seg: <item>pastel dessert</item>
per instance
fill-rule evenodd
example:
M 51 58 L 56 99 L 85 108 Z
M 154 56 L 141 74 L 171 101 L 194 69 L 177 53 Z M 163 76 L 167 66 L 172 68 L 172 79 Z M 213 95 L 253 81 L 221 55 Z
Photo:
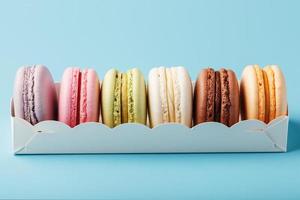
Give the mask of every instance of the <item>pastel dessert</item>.
M 153 127 L 163 123 L 179 123 L 183 124 L 188 127 L 192 127 L 192 83 L 189 75 L 187 71 L 184 67 L 173 67 L 169 68 L 161 67 L 157 67 L 159 68 L 154 68 L 150 71 L 148 79 L 148 100 L 149 110 L 150 126 Z
M 257 119 L 263 121 L 267 123 L 276 118 L 283 115 L 287 115 L 287 102 L 286 85 L 284 76 L 280 68 L 276 65 L 268 65 L 262 69 L 259 65 L 249 65 L 245 67 L 242 75 L 241 84 L 241 111 L 243 120 L 248 119 Z
M 207 68 L 202 70 L 198 76 L 197 80 L 195 84 L 194 95 L 194 124 L 196 125 L 200 123 L 213 121 L 222 123 L 228 126 L 231 126 L 239 121 L 239 88 L 238 81 L 235 74 L 232 70 L 228 69 L 220 69 L 218 72 L 211 68 Z
M 19 68 L 16 74 L 13 96 L 13 103 L 14 107 L 15 117 L 22 118 L 34 125 L 42 121 L 47 120 L 57 120 L 57 95 L 55 85 L 53 81 L 52 77 L 49 71 L 45 66 L 41 65 L 33 65 L 31 66 L 26 66 Z
M 104 78 L 102 85 L 101 100 L 102 106 L 102 119 L 103 123 L 112 128 L 122 123 L 137 123 L 146 124 L 147 115 L 146 92 L 146 87 L 143 75 L 137 68 L 128 70 L 126 73 L 122 73 L 115 69 L 112 69 L 107 72 Z
M 59 121 L 63 122 L 72 127 L 85 122 L 99 122 L 100 102 L 100 85 L 98 77 L 96 71 L 92 69 L 85 69 L 81 70 L 76 67 L 68 67 L 64 72 L 61 83 L 60 87 L 59 104 Z

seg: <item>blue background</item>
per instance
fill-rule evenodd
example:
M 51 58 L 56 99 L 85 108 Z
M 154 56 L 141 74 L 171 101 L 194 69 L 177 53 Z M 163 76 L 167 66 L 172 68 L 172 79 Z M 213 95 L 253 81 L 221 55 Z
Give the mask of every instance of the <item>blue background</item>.
M 299 96 L 300 52 L 299 1 L 276 1 L 260 0 L 244 1 L 240 0 L 184 1 L 141 1 L 135 0 L 113 1 L 4 1 L 0 3 L 0 83 L 1 87 L 0 142 L 0 198 L 79 198 L 127 199 L 156 198 L 173 199 L 186 197 L 198 199 L 203 197 L 211 199 L 281 199 L 285 198 L 300 199 L 300 115 Z M 185 65 L 194 79 L 200 69 L 209 65 L 218 68 L 223 66 L 233 68 L 240 77 L 243 67 L 247 64 L 257 63 L 261 65 L 272 63 L 279 64 L 287 77 L 290 118 L 288 153 L 208 154 L 124 155 L 70 155 L 38 156 L 13 156 L 9 109 L 9 101 L 12 93 L 14 74 L 20 65 L 40 63 L 48 66 L 56 80 L 59 80 L 65 67 L 73 65 L 84 67 L 94 67 L 102 79 L 109 67 L 116 67 L 122 70 L 138 66 L 146 75 L 152 67 L 160 65 Z

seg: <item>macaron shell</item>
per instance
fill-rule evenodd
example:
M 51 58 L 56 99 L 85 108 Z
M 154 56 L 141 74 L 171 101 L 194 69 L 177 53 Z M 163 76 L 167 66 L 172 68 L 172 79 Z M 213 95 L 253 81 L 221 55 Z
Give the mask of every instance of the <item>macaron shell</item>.
M 168 91 L 167 82 L 166 68 L 164 67 L 159 67 L 157 71 L 158 72 L 159 82 L 159 86 L 158 90 L 160 95 L 160 106 L 162 109 L 162 122 L 159 123 L 168 123 L 169 121 L 169 113 L 168 98 L 167 89 Z
M 28 67 L 32 67 L 30 66 L 24 66 L 20 68 L 19 68 L 16 74 L 14 88 L 13 100 L 14 104 L 14 112 L 16 117 L 24 119 L 30 122 L 30 119 L 26 119 L 25 117 L 25 113 L 24 113 L 26 109 L 24 109 L 24 104 L 23 94 L 24 96 L 23 88 L 27 86 L 24 86 L 25 72 Z
M 128 71 L 127 75 L 129 74 L 131 75 L 126 77 L 129 79 L 133 79 L 128 81 L 132 84 L 128 84 L 128 92 L 129 90 L 128 97 L 128 104 L 131 104 L 130 99 L 133 99 L 133 118 L 130 116 L 132 111 L 130 107 L 130 105 L 128 109 L 128 122 L 133 122 L 137 123 L 146 124 L 147 111 L 146 92 L 146 88 L 144 78 L 141 72 L 136 68 L 135 68 Z M 132 97 L 130 90 L 132 90 Z
M 242 76 L 240 87 L 241 103 L 241 111 L 242 120 L 251 119 L 258 119 L 258 112 L 259 114 L 258 105 L 259 100 L 258 97 L 258 84 L 255 69 L 253 65 L 247 65 L 243 71 Z
M 206 68 L 208 69 L 203 69 L 200 73 L 197 79 L 195 87 L 194 102 L 195 106 L 194 115 L 194 123 L 197 124 L 208 121 L 213 121 L 214 119 L 214 115 L 215 93 L 215 73 L 213 69 L 211 68 Z
M 79 122 L 79 118 L 78 113 L 80 97 L 79 98 L 80 77 L 80 69 L 75 67 L 70 67 L 65 70 L 62 78 L 60 90 L 59 105 L 59 121 L 63 122 L 72 127 L 76 126 Z
M 233 71 L 228 69 L 227 72 L 229 85 L 229 89 L 230 107 L 230 117 L 227 125 L 230 126 L 231 126 L 238 122 L 239 120 L 240 101 L 239 88 L 239 86 L 237 78 L 234 72 Z
M 99 120 L 99 99 L 100 89 L 99 80 L 96 71 L 92 69 L 83 69 L 81 73 L 81 77 L 80 98 L 80 123 L 89 122 L 98 122 Z
M 276 100 L 276 117 L 278 117 L 283 115 L 287 115 L 287 95 L 286 84 L 284 76 L 282 72 L 278 66 L 276 65 L 271 65 L 274 75 L 275 88 Z
M 203 69 L 199 74 L 195 84 L 194 101 L 194 124 L 196 125 L 200 123 L 202 123 L 206 121 L 207 101 L 208 91 L 206 90 L 207 86 L 208 73 L 208 69 Z
M 149 73 L 148 78 L 148 101 L 149 115 L 150 127 L 154 127 L 161 123 L 163 123 L 163 109 L 162 102 L 164 102 L 167 100 L 161 100 L 161 93 L 160 74 L 159 76 L 158 68 L 152 68 Z
M 165 68 L 166 86 L 167 103 L 168 107 L 168 122 L 174 122 L 178 121 L 178 116 L 176 119 L 176 113 L 175 108 L 178 103 L 178 101 L 181 101 L 177 98 L 175 98 L 175 92 L 177 91 L 174 91 L 176 84 L 177 83 L 176 78 L 174 78 L 176 75 L 176 69 L 174 68 Z M 178 96 L 177 94 L 176 97 Z
M 229 78 L 227 72 L 227 70 L 223 69 L 220 70 L 221 89 L 221 111 L 220 122 L 226 125 L 229 125 L 230 115 L 231 115 L 230 110 L 231 105 L 230 96 Z
M 114 91 L 114 98 L 112 99 L 113 103 L 113 116 L 114 126 L 121 124 L 122 111 L 121 110 L 122 103 L 121 102 L 121 93 L 122 75 L 121 73 L 117 71 L 115 78 Z
M 48 120 L 56 120 L 57 118 L 57 102 L 58 104 L 56 89 L 52 76 L 50 72 L 45 66 L 41 65 L 36 65 L 35 74 L 35 83 L 34 92 L 36 101 L 35 103 L 36 111 L 36 115 L 39 120 L 39 121 Z
M 127 74 L 127 90 L 128 88 L 127 94 L 128 106 L 127 104 L 128 114 L 128 121 L 129 123 L 133 123 L 135 121 L 135 117 L 134 98 L 133 89 L 134 91 L 133 78 L 133 73 L 132 75 L 131 70 L 128 70 L 126 76 Z
M 103 80 L 103 82 L 101 88 L 101 105 L 102 119 L 103 123 L 112 128 L 113 126 L 114 128 L 114 119 L 113 115 L 114 107 L 114 95 L 115 83 L 115 79 L 117 72 L 118 71 L 114 69 L 110 69 L 106 74 Z
M 176 69 L 176 78 L 178 82 L 178 86 L 174 85 L 174 95 L 176 100 L 176 94 L 177 88 L 179 88 L 180 98 L 180 104 L 176 105 L 177 100 L 176 102 L 175 100 L 175 108 L 176 116 L 177 112 L 180 108 L 180 121 L 178 116 L 177 115 L 176 118 L 176 122 L 179 122 L 187 126 L 187 127 L 191 127 L 192 125 L 192 120 L 193 92 L 192 83 L 189 75 L 187 71 L 184 67 L 179 66 L 179 67 L 174 68 Z
M 207 80 L 207 89 L 206 87 L 207 92 L 207 96 L 206 117 L 206 121 L 214 121 L 215 113 L 215 92 L 216 84 L 215 75 L 215 71 L 212 69 L 208 69 Z
M 265 81 L 265 85 L 266 103 L 266 117 L 265 122 L 267 123 L 272 120 L 276 118 L 276 100 L 274 75 L 272 68 L 270 66 L 266 66 L 263 70 L 264 71 Z

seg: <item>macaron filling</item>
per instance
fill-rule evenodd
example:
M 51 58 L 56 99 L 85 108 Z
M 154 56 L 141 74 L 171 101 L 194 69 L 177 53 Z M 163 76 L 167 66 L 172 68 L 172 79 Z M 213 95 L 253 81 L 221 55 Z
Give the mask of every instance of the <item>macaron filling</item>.
M 121 76 L 122 81 L 121 88 L 121 118 L 122 123 L 127 123 L 128 121 L 128 103 L 127 86 L 127 75 L 126 73 L 122 73 Z
M 221 86 L 220 73 L 221 72 L 217 71 L 215 73 L 215 90 L 214 107 L 214 121 L 219 122 L 220 122 L 221 108 Z
M 23 99 L 23 103 L 24 119 L 31 123 L 31 124 L 35 124 L 39 122 L 35 112 L 35 102 L 34 85 L 34 80 L 35 66 L 31 67 L 29 67 L 25 69 L 23 82 L 23 90 L 22 95 Z

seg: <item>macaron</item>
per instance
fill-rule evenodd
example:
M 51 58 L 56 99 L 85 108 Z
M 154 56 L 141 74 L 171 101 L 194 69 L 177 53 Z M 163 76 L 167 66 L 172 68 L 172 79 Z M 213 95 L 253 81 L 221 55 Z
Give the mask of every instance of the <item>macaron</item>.
M 262 68 L 258 65 L 249 65 L 245 67 L 242 75 L 241 84 L 241 112 L 243 120 L 248 119 L 257 119 L 263 121 L 267 123 L 276 118 L 283 115 L 287 115 L 287 96 L 285 79 L 283 73 L 277 65 L 268 65 Z
M 74 67 L 68 67 L 64 72 L 61 83 L 60 87 L 59 104 L 59 121 L 63 122 L 71 127 L 73 127 L 81 123 L 90 122 L 99 122 L 100 102 L 100 83 L 96 71 L 92 69 L 86 69 L 80 70 L 80 68 Z
M 188 127 L 192 127 L 192 94 L 193 92 L 192 87 L 192 83 L 189 75 L 187 71 L 184 67 L 173 67 L 169 68 L 163 67 L 160 67 L 151 69 L 148 79 L 148 100 L 149 110 L 150 126 L 153 127 L 163 123 L 180 123 Z
M 14 107 L 15 117 L 22 118 L 24 119 L 33 125 L 45 120 L 57 120 L 57 96 L 55 84 L 51 75 L 49 71 L 45 66 L 41 65 L 33 65 L 31 66 L 26 66 L 19 68 L 16 74 L 13 96 L 13 103 Z
M 231 126 L 239 121 L 239 88 L 238 81 L 235 74 L 232 70 L 223 68 L 217 71 L 211 68 L 206 68 L 201 71 L 198 76 L 197 80 L 195 84 L 194 95 L 194 124 L 196 125 L 200 123 L 213 121 L 222 123 L 228 126 Z
M 103 123 L 112 128 L 122 123 L 137 123 L 146 124 L 147 116 L 146 91 L 146 87 L 143 75 L 138 68 L 128 70 L 125 74 L 115 69 L 112 69 L 107 72 L 102 83 L 101 102 L 102 119 Z

